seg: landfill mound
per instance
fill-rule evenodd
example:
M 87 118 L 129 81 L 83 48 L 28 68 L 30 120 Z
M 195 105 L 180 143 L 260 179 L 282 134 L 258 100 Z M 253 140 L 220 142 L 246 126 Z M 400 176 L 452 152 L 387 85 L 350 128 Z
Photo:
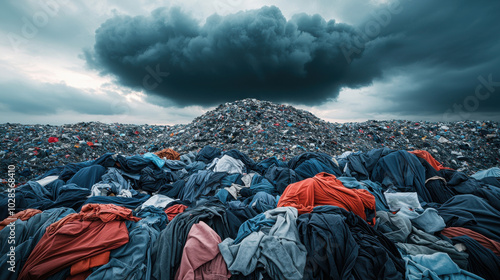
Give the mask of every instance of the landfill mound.
M 331 123 L 320 119 L 309 112 L 285 105 L 251 99 L 246 99 L 224 104 L 196 118 L 187 125 L 164 126 L 158 125 L 107 124 L 97 122 L 81 123 L 57 126 L 41 125 L 0 124 L 0 134 L 3 138 L 0 144 L 0 170 L 6 175 L 8 164 L 15 164 L 19 180 L 24 181 L 37 176 L 55 167 L 74 162 L 92 160 L 107 152 L 126 155 L 141 154 L 166 148 L 171 148 L 181 153 L 198 150 L 207 144 L 225 151 L 237 149 L 245 153 L 255 161 L 274 156 L 283 161 L 305 152 L 323 152 L 334 156 L 349 152 L 368 151 L 372 149 L 386 147 L 399 150 L 428 150 L 446 166 L 471 174 L 478 170 L 498 166 L 500 162 L 500 152 L 499 125 L 495 122 L 464 121 L 448 123 L 393 120 L 389 121 L 372 121 L 349 123 Z

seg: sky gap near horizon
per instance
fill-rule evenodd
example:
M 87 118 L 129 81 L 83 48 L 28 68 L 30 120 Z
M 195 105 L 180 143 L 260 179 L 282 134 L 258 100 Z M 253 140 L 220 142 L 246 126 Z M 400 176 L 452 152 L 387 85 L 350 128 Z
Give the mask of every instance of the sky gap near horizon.
M 221 103 L 247 98 L 254 98 L 292 105 L 309 111 L 322 119 L 333 122 L 362 121 L 370 119 L 396 119 L 446 121 L 470 119 L 500 121 L 500 25 L 495 17 L 500 11 L 500 1 L 450 1 L 373 0 L 267 1 L 228 0 L 198 1 L 77 1 L 59 0 L 37 1 L 8 1 L 0 2 L 0 122 L 58 124 L 92 121 L 149 124 L 169 124 L 186 123 Z

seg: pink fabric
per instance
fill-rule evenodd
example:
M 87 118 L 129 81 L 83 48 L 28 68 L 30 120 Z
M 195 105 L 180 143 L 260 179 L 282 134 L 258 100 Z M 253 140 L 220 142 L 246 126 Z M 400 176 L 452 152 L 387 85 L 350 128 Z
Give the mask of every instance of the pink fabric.
M 186 243 L 184 248 L 180 266 L 176 274 L 176 279 L 189 280 L 193 279 L 218 280 L 229 279 L 231 275 L 227 268 L 227 266 L 219 250 L 218 245 L 221 241 L 221 239 L 216 232 L 205 223 L 201 221 L 197 224 L 194 224 L 189 232 Z

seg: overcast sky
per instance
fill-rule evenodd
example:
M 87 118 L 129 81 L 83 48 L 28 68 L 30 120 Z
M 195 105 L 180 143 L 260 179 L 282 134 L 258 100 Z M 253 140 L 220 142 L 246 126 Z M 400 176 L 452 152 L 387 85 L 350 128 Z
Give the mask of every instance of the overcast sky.
M 186 123 L 221 103 L 249 97 L 290 104 L 312 112 L 325 120 L 341 122 L 374 119 L 401 119 L 443 121 L 471 119 L 500 121 L 500 25 L 496 17 L 500 12 L 500 1 L 422 0 L 325 0 L 317 1 L 285 0 L 281 1 L 245 0 L 162 1 L 134 0 L 96 1 L 42 0 L 25 1 L 7 0 L 0 3 L 0 122 L 59 124 L 86 121 L 162 124 Z

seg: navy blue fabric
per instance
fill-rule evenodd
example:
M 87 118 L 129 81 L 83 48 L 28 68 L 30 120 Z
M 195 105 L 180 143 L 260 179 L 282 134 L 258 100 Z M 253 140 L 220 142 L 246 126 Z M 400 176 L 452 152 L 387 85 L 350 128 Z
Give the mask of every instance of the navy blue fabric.
M 273 157 L 265 159 L 261 161 L 256 164 L 256 170 L 259 174 L 263 175 L 272 165 L 274 165 L 278 167 L 288 167 L 288 164 L 285 162 L 278 160 L 274 155 Z
M 30 208 L 42 210 L 58 207 L 69 207 L 77 210 L 82 204 L 90 193 L 90 190 L 78 186 L 74 184 L 60 185 L 56 188 L 50 191 L 33 181 L 30 181 L 26 184 L 17 188 L 16 187 L 15 198 L 15 211 L 18 212 Z M 2 193 L 2 197 L 0 200 L 0 221 L 10 216 L 8 212 L 8 198 L 6 193 Z
M 481 188 L 481 183 L 475 179 L 461 172 L 449 172 L 443 173 L 448 175 L 447 182 L 448 187 L 457 195 L 462 194 L 472 194 Z
M 416 192 L 421 200 L 425 202 L 433 202 L 432 198 L 429 192 L 425 187 L 425 171 L 419 160 L 416 156 L 405 151 L 395 151 L 381 158 L 374 167 L 372 175 L 372 180 L 381 183 L 384 188 L 393 188 L 399 192 Z
M 106 168 L 100 165 L 94 165 L 82 168 L 74 175 L 67 181 L 67 184 L 75 184 L 79 186 L 90 190 L 93 185 L 101 180 L 102 175 L 106 174 Z
M 331 170 L 330 174 L 333 174 L 339 177 L 342 173 L 338 166 L 333 162 L 332 157 L 324 153 L 307 152 L 302 154 L 298 156 L 293 157 L 288 163 L 288 167 L 293 170 L 298 171 L 296 169 L 306 161 L 311 159 L 315 159 L 321 163 L 320 165 L 323 168 Z
M 162 185 L 162 186 L 158 191 L 159 194 L 165 195 L 172 198 L 178 198 L 179 196 L 179 194 L 184 187 L 186 183 L 187 182 L 183 180 L 179 180 L 171 184 Z
M 155 168 L 157 167 L 151 160 L 138 155 L 131 156 L 127 157 L 124 157 L 120 155 L 119 154 L 116 158 L 117 162 L 122 170 L 128 173 L 138 173 L 143 169 L 147 167 Z
M 105 196 L 94 196 L 87 199 L 82 205 L 95 203 L 98 204 L 113 204 L 131 209 L 135 209 L 142 205 L 145 201 L 149 199 L 150 195 L 139 194 L 131 198 L 127 197 Z
M 179 180 L 170 170 L 160 169 L 154 169 L 150 167 L 146 167 L 140 171 L 139 187 L 143 190 L 151 193 L 160 190 L 163 186 L 168 184 L 169 182 L 173 182 Z
M 209 146 L 205 146 L 200 150 L 196 156 L 195 161 L 200 161 L 205 163 L 206 164 L 210 163 L 213 159 L 221 156 L 221 149 Z
M 240 150 L 235 150 L 233 149 L 223 154 L 231 157 L 233 157 L 232 158 L 241 160 L 244 163 L 248 170 L 256 170 L 257 168 L 256 163 L 250 158 L 245 154 L 239 151 Z
M 425 175 L 426 181 L 425 186 L 429 193 L 432 199 L 433 200 L 428 202 L 433 202 L 441 204 L 446 202 L 448 200 L 454 195 L 453 191 L 449 188 L 444 180 L 439 179 L 435 179 L 427 180 L 427 179 L 435 177 L 440 177 L 440 173 L 433 168 L 425 159 L 418 158 L 425 170 Z
M 281 195 L 288 185 L 296 182 L 299 180 L 298 176 L 295 171 L 286 167 L 280 167 L 275 165 L 271 165 L 265 173 L 264 177 L 275 186 L 278 193 Z
M 443 217 L 447 227 L 465 227 L 480 233 L 489 238 L 500 242 L 500 211 L 491 206 L 485 199 L 473 195 L 467 194 L 465 195 L 457 195 L 442 205 L 438 210 L 440 216 Z
M 500 258 L 496 255 L 490 250 L 484 247 L 477 241 L 467 236 L 460 236 L 452 238 L 453 243 L 461 243 L 465 245 L 467 249 L 465 252 L 469 254 L 468 261 L 468 265 L 467 270 L 471 272 L 488 280 L 495 280 L 499 279 L 500 275 Z
M 371 178 L 371 174 L 377 162 L 383 157 L 393 152 L 393 150 L 386 148 L 382 148 L 369 151 L 365 153 L 354 153 L 347 156 L 346 175 L 352 177 L 354 177 L 359 180 L 366 180 Z

